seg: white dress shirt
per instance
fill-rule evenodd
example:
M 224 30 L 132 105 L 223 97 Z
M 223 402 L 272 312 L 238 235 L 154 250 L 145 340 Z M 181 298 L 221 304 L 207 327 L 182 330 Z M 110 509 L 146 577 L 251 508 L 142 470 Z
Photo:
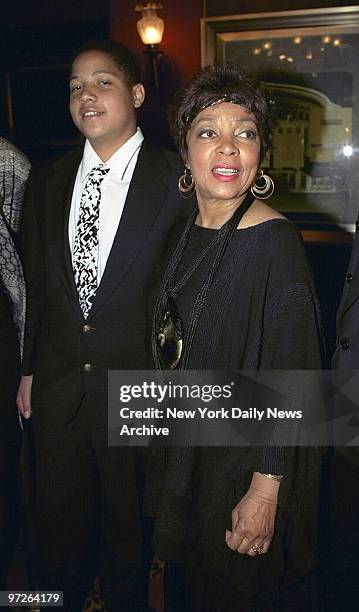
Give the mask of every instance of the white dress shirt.
M 110 170 L 102 182 L 99 219 L 99 248 L 97 272 L 97 285 L 99 285 L 107 262 L 122 214 L 129 187 L 142 143 L 144 138 L 141 129 L 137 128 L 136 133 L 122 146 L 116 151 L 106 163 Z M 102 162 L 88 140 L 85 141 L 83 157 L 78 169 L 73 192 L 70 211 L 68 231 L 69 243 L 72 257 L 81 197 L 89 172 Z

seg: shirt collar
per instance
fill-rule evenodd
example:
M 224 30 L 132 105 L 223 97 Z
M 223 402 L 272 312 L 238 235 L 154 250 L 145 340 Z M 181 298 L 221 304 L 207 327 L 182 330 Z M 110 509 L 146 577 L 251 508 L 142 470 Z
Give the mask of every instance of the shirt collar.
M 124 178 L 123 176 L 130 161 L 142 144 L 144 137 L 141 130 L 138 126 L 134 135 L 116 151 L 106 163 L 106 164 L 110 169 L 111 174 L 115 174 L 119 179 Z M 88 140 L 86 139 L 81 167 L 80 180 L 83 182 L 91 170 L 103 162 L 97 154 Z

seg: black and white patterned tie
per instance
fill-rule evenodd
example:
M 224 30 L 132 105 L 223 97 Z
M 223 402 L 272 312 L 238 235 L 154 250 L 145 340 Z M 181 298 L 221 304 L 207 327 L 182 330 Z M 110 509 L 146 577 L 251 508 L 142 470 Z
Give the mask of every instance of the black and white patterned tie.
M 72 261 L 75 281 L 78 292 L 80 306 L 85 319 L 89 315 L 97 289 L 97 276 L 99 241 L 99 215 L 101 195 L 101 186 L 102 182 L 110 169 L 103 164 L 92 169 L 87 178 L 84 189 L 81 196 L 79 212 L 74 243 Z

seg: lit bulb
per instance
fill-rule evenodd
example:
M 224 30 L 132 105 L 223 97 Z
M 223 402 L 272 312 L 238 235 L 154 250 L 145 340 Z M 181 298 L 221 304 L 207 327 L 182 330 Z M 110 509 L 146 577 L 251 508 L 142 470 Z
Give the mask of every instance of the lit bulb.
M 302 39 L 302 37 L 300 36 L 295 36 L 293 40 L 294 44 L 299 45 L 301 43 Z
M 157 14 L 157 9 L 161 9 L 162 5 L 159 3 L 149 3 L 146 5 L 138 5 L 135 7 L 135 11 L 142 11 L 142 18 L 137 23 L 137 31 L 144 45 L 157 45 L 161 43 L 164 30 L 164 22 Z
M 157 29 L 152 26 L 153 27 L 147 27 L 146 34 L 147 44 L 154 44 L 158 43 L 158 38 L 159 38 Z
M 350 145 L 346 145 L 344 146 L 343 147 L 343 155 L 348 158 L 353 154 L 353 147 Z

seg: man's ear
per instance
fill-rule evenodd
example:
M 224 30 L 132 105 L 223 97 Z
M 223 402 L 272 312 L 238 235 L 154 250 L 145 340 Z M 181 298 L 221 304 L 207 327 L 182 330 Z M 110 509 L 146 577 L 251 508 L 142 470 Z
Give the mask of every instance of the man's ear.
M 139 108 L 142 105 L 145 98 L 145 90 L 142 84 L 138 83 L 132 87 L 132 94 L 134 105 L 135 108 Z

